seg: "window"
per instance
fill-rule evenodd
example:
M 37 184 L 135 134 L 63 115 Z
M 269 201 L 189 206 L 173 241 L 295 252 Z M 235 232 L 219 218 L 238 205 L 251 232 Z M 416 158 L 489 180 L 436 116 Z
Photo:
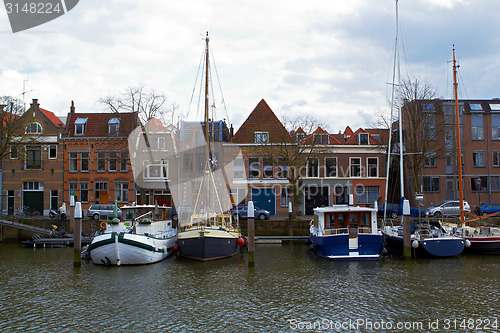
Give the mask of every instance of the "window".
M 495 167 L 499 167 L 500 165 L 500 151 L 494 151 L 493 153 L 493 157 L 492 159 L 494 168 Z
M 17 159 L 18 157 L 18 150 L 17 146 L 13 145 L 11 145 L 10 148 L 10 159 Z
M 326 133 L 318 133 L 313 135 L 313 140 L 314 144 L 329 144 L 329 135 Z
M 58 203 L 58 190 L 51 190 L 50 193 L 50 209 L 55 210 L 56 210 L 59 208 Z
M 158 149 L 161 150 L 166 150 L 166 139 L 163 137 L 159 137 L 158 140 Z
M 78 153 L 74 152 L 70 152 L 69 155 L 69 171 L 72 172 L 76 172 L 78 169 L 77 165 L 78 157 Z
M 114 137 L 118 136 L 119 132 L 119 128 L 120 122 L 118 118 L 113 118 L 108 121 L 108 135 L 110 136 L 114 136 Z
M 435 151 L 430 151 L 425 154 L 424 168 L 425 167 L 437 167 L 437 160 L 436 155 L 437 155 Z
M 249 178 L 256 179 L 260 178 L 259 177 L 259 158 L 257 157 L 251 157 L 248 159 L 249 169 Z
M 469 104 L 470 106 L 470 108 L 472 112 L 477 111 L 482 111 L 483 109 L 482 110 L 482 105 L 480 104 Z
M 484 140 L 483 116 L 482 114 L 474 114 L 472 115 L 471 116 L 471 128 L 472 140 Z
M 33 181 L 29 181 L 27 182 L 23 182 L 23 190 L 26 191 L 35 191 L 44 190 L 44 184 L 43 182 Z
M 483 151 L 473 151 L 473 166 L 476 167 L 484 167 L 485 165 L 485 152 Z
M 367 177 L 378 177 L 378 158 L 367 158 Z
M 37 122 L 32 122 L 27 125 L 25 132 L 25 134 L 42 134 L 43 130 L 42 131 L 42 126 Z
M 288 166 L 286 163 L 286 162 L 285 158 L 281 157 L 278 157 L 277 164 L 278 162 L 277 173 L 277 178 L 288 178 Z
M 318 177 L 319 175 L 319 162 L 318 158 L 308 158 L 307 161 L 307 177 Z
M 117 202 L 128 202 L 128 192 L 129 184 L 127 183 L 120 182 L 116 182 L 114 183 L 115 189 L 115 197 Z
M 350 177 L 361 177 L 361 158 L 355 157 L 351 157 L 350 160 Z
M 49 159 L 57 159 L 57 145 L 49 145 Z
M 426 192 L 440 192 L 440 178 L 437 176 L 423 176 L 423 191 Z
M 255 143 L 268 143 L 269 141 L 269 132 L 255 132 Z
M 74 196 L 75 202 L 79 201 L 78 200 L 78 183 L 72 182 L 70 182 L 69 185 L 69 194 L 70 196 Z
M 88 202 L 88 183 L 80 183 L 80 201 L 86 203 Z
M 425 124 L 424 133 L 427 137 L 428 139 L 432 140 L 436 140 L 436 115 L 434 114 L 427 114 L 425 117 Z
M 297 133 L 296 136 L 296 142 L 298 143 L 302 143 L 305 137 L 305 134 L 303 133 Z
M 109 154 L 109 158 L 108 171 L 112 172 L 113 171 L 117 171 L 117 153 L 115 152 L 110 152 Z
M 325 160 L 325 177 L 337 177 L 337 157 L 326 157 Z
M 496 104 L 490 103 L 489 105 L 491 110 L 494 111 L 500 111 L 500 104 Z
M 492 135 L 492 140 L 500 140 L 500 115 L 496 114 L 492 114 L 491 117 Z
M 105 155 L 105 153 L 103 152 L 98 152 L 97 155 L 97 171 L 101 172 L 106 170 Z
M 369 203 L 373 203 L 379 199 L 380 195 L 380 193 L 379 186 L 367 186 L 359 185 L 355 187 L 355 203 L 362 203 L 366 204 Z
M 369 145 L 369 134 L 367 133 L 359 133 L 358 136 L 358 143 L 361 145 Z
M 41 152 L 41 146 L 26 146 L 26 154 L 25 169 L 30 170 L 37 170 L 42 169 Z
M 471 176 L 471 190 L 474 191 L 487 191 L 488 189 L 488 176 Z M 478 184 L 478 179 L 481 179 L 480 184 Z
M 82 152 L 81 155 L 81 171 L 89 171 L 89 153 L 87 152 Z
M 152 179 L 161 179 L 165 180 L 168 179 L 168 161 L 163 161 L 163 160 L 157 162 L 153 164 L 148 164 L 146 169 L 145 178 Z
M 83 136 L 85 134 L 87 121 L 88 118 L 77 118 L 75 121 L 75 135 L 79 136 Z
M 263 160 L 263 178 L 270 179 L 274 178 L 273 177 L 273 165 L 272 158 L 266 157 L 264 157 Z
M 288 207 L 289 203 L 289 196 L 290 188 L 286 187 L 288 188 L 283 187 L 282 189 L 281 187 L 280 205 L 282 207 Z
M 498 192 L 500 191 L 500 176 L 490 176 L 491 191 Z
M 243 179 L 244 177 L 244 161 L 242 157 L 238 157 L 233 160 L 233 178 L 238 179 Z
M 122 151 L 120 155 L 120 171 L 124 172 L 128 171 L 129 155 L 129 153 L 125 151 Z

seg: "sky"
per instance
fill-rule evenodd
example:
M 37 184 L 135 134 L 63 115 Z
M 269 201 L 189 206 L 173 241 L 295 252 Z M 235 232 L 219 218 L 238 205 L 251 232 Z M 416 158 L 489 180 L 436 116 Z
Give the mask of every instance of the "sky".
M 0 12 L 0 37 L 3 41 L 0 56 L 0 94 L 24 98 L 28 106 L 33 98 L 38 98 L 41 107 L 61 116 L 66 116 L 73 99 L 77 112 L 106 112 L 105 107 L 97 102 L 99 98 L 119 94 L 129 87 L 140 85 L 163 93 L 184 112 L 189 111 L 189 119 L 199 118 L 195 103 L 190 106 L 200 61 L 204 48 L 204 36 L 208 30 L 219 83 L 215 83 L 216 98 L 217 118 L 226 119 L 238 128 L 263 98 L 280 119 L 307 116 L 315 117 L 332 133 L 342 132 L 347 125 L 354 129 L 374 126 L 378 110 L 388 110 L 391 91 L 395 33 L 395 0 L 315 0 L 311 1 L 259 0 L 250 1 L 214 0 L 167 1 L 161 0 L 80 0 L 76 7 L 57 19 L 25 31 L 12 33 L 5 9 Z M 460 66 L 459 75 L 460 99 L 488 99 L 500 97 L 500 21 L 498 17 L 500 0 L 399 0 L 401 75 L 428 82 L 436 89 L 439 97 L 452 99 L 452 49 L 454 44 Z

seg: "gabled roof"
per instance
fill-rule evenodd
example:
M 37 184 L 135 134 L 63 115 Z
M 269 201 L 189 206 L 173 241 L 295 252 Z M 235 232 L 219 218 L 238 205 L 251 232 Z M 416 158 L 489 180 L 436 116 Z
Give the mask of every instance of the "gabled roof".
M 59 127 L 64 125 L 61 121 L 53 112 L 40 108 L 40 110 L 55 126 Z
M 294 141 L 286 129 L 268 105 L 264 99 L 262 99 L 248 117 L 231 139 L 231 143 L 255 143 L 255 132 L 269 132 L 269 142 L 273 143 L 294 142 Z
M 368 144 L 371 145 L 376 145 L 380 144 L 384 141 L 388 130 L 378 129 L 364 129 L 360 128 L 353 133 L 350 137 L 345 139 L 346 141 L 345 143 L 349 145 L 359 145 L 358 134 L 363 133 L 369 134 L 368 135 Z
M 132 112 L 116 113 L 79 113 L 73 112 L 68 114 L 66 137 L 90 137 L 97 138 L 108 137 L 108 123 L 111 119 L 118 118 L 120 122 L 119 131 L 119 137 L 127 137 L 137 123 L 137 114 Z M 87 118 L 85 133 L 84 135 L 75 135 L 75 121 L 79 118 Z

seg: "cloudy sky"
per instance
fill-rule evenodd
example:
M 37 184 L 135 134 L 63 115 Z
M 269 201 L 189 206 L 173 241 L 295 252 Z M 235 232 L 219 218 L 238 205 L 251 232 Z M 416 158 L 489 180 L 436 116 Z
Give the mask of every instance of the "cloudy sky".
M 167 1 L 161 0 L 81 0 L 74 9 L 53 21 L 26 31 L 13 34 L 5 10 L 0 13 L 0 34 L 2 41 L 0 56 L 0 95 L 22 96 L 24 83 L 28 105 L 32 98 L 38 98 L 41 106 L 63 116 L 68 112 L 71 100 L 75 101 L 77 112 L 98 112 L 106 110 L 96 102 L 99 97 L 118 94 L 129 86 L 143 85 L 163 92 L 183 110 L 191 110 L 190 117 L 196 117 L 195 106 L 189 106 L 204 45 L 203 36 L 209 30 L 211 46 L 228 114 L 219 106 L 218 118 L 227 118 L 238 128 L 261 99 L 265 99 L 278 116 L 315 115 L 331 132 L 337 132 L 349 125 L 353 128 L 373 125 L 376 111 L 388 108 L 395 35 L 395 0 L 315 0 L 311 1 L 257 0 L 252 1 L 212 0 Z M 427 81 L 435 87 L 440 97 L 452 98 L 451 72 L 452 47 L 454 43 L 460 64 L 461 98 L 478 99 L 500 97 L 500 21 L 498 17 L 500 0 L 399 0 L 399 8 L 402 37 L 401 56 L 402 75 Z

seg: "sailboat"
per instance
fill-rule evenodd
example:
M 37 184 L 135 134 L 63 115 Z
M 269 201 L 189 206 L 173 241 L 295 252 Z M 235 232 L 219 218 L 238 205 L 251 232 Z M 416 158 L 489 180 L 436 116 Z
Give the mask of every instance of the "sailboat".
M 385 215 L 382 231 L 385 246 L 389 252 L 404 253 L 406 239 L 408 243 L 407 246 L 411 244 L 414 256 L 421 257 L 447 257 L 459 255 L 461 253 L 468 242 L 463 238 L 451 235 L 437 222 L 432 222 L 428 220 L 415 222 L 411 226 L 404 228 L 402 216 L 402 226 L 393 226 L 385 225 Z M 399 167 L 401 198 L 403 205 L 403 215 L 410 215 L 409 201 L 404 198 L 404 162 L 402 130 L 403 126 L 402 117 L 402 112 L 400 102 L 400 94 L 398 91 L 396 104 L 398 109 L 399 125 Z M 401 87 L 399 56 L 399 51 L 398 47 L 399 35 L 398 0 L 396 0 L 396 33 L 394 63 L 391 114 L 391 126 L 392 122 L 393 109 L 395 104 L 395 78 L 397 69 L 398 79 L 398 87 Z M 387 180 L 389 177 L 389 168 L 391 156 L 391 141 L 389 141 L 388 149 L 387 172 Z M 387 202 L 387 185 L 385 199 Z
M 209 39 L 208 31 L 205 40 L 205 100 L 204 121 L 199 129 L 203 131 L 204 145 L 191 144 L 197 148 L 196 156 L 205 156 L 201 169 L 202 173 L 185 183 L 190 183 L 193 194 L 180 191 L 182 196 L 193 199 L 190 213 L 178 215 L 180 230 L 178 234 L 177 246 L 178 254 L 183 257 L 197 260 L 206 261 L 230 257 L 236 255 L 245 242 L 240 230 L 229 211 L 230 206 L 227 199 L 233 199 L 229 192 L 227 175 L 225 171 L 223 153 L 217 152 L 212 141 L 212 136 L 210 132 L 211 124 L 209 114 Z M 195 141 L 198 134 L 195 130 L 191 135 Z
M 462 226 L 458 231 L 458 234 L 466 239 L 470 246 L 465 249 L 465 253 L 492 254 L 500 254 L 500 228 L 482 225 L 470 226 L 470 223 L 492 216 L 497 215 L 497 213 L 490 214 L 479 217 L 464 211 L 463 186 L 462 168 L 458 167 L 459 185 L 460 219 Z M 458 85 L 457 80 L 457 66 L 455 58 L 455 49 L 453 49 L 453 63 L 454 91 L 455 107 L 457 146 L 457 161 L 461 161 L 461 143 L 459 121 Z M 465 219 L 465 214 L 467 214 L 474 217 L 470 219 Z

